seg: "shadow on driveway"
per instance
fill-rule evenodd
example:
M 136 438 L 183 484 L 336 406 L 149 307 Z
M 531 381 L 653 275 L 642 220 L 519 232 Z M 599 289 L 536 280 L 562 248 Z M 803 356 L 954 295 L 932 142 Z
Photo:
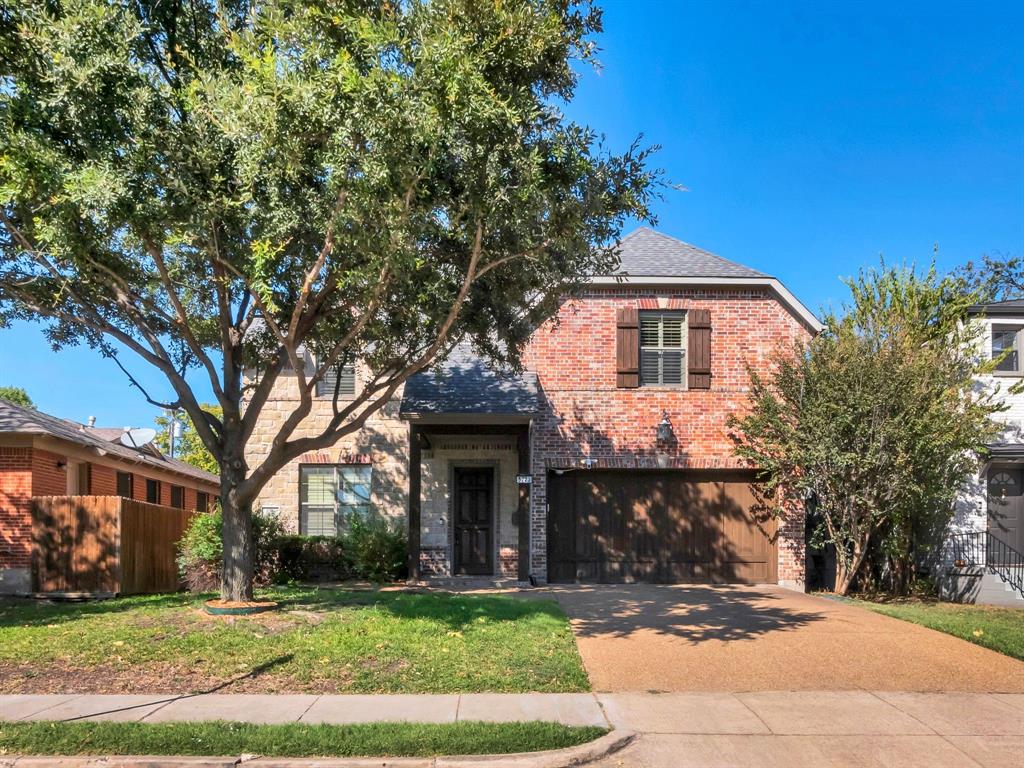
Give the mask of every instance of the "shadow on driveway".
M 569 615 L 583 660 L 595 691 L 705 691 L 716 692 L 826 690 L 1024 692 L 1024 663 L 944 634 L 840 602 L 771 585 L 758 586 L 632 585 L 554 585 L 530 592 L 531 596 L 555 598 Z
M 797 608 L 777 594 L 754 588 L 726 586 L 596 585 L 588 586 L 549 587 L 548 592 L 558 600 L 573 619 L 574 630 L 578 637 L 628 637 L 634 634 L 650 632 L 675 637 L 693 643 L 715 640 L 728 641 L 751 639 L 771 632 L 792 630 L 827 619 L 822 612 Z

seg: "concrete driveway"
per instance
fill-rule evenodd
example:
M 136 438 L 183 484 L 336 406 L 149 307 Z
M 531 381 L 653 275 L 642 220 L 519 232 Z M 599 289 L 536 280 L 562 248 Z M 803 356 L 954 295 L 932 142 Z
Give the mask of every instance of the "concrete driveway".
M 685 691 L 730 692 L 818 690 L 1009 692 L 1024 693 L 1024 663 L 950 636 L 833 600 L 770 586 L 569 585 L 548 587 L 543 591 L 558 600 L 570 617 L 580 651 L 595 691 Z

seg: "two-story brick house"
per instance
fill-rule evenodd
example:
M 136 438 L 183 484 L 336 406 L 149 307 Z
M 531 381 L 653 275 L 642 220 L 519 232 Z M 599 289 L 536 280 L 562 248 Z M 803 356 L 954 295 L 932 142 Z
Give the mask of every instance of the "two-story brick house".
M 340 446 L 304 456 L 282 471 L 265 487 L 260 504 L 279 513 L 285 525 L 304 533 L 336 532 L 346 513 L 370 507 L 408 522 L 412 576 L 439 577 L 468 575 L 542 581 L 667 581 L 774 582 L 800 588 L 804 579 L 803 510 L 781 523 L 757 517 L 750 490 L 751 470 L 735 457 L 727 428 L 728 415 L 745 406 L 749 367 L 764 369 L 772 353 L 819 330 L 815 317 L 776 279 L 643 227 L 621 240 L 621 273 L 595 278 L 534 333 L 525 353 L 524 373 L 495 372 L 462 347 L 439 367 L 412 377 L 397 398 Z M 253 462 L 266 452 L 279 417 L 296 397 L 293 380 L 284 379 L 251 446 Z M 328 396 L 300 429 L 313 429 L 330 415 Z M 359 385 L 359 370 L 344 373 L 341 392 L 354 393 Z

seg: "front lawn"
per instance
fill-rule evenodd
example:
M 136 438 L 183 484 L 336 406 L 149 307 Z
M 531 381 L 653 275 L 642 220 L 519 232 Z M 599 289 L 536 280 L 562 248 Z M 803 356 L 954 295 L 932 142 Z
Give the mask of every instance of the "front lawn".
M 76 722 L 32 722 L 0 723 L 0 755 L 158 755 L 223 756 L 254 754 L 270 757 L 305 757 L 426 756 L 472 754 L 503 754 L 564 748 L 592 741 L 607 732 L 598 727 L 570 727 L 548 722 L 509 723 L 460 722 L 449 724 L 381 723 L 350 725 L 262 725 L 226 722 L 178 723 Z
M 940 602 L 930 602 L 909 599 L 900 601 L 878 602 L 855 600 L 857 605 L 882 614 L 914 623 L 959 637 L 968 641 L 1016 658 L 1024 660 L 1024 613 L 1022 609 Z
M 589 684 L 566 617 L 555 602 L 496 595 L 481 596 L 304 588 L 268 590 L 260 595 L 281 602 L 280 610 L 248 617 L 210 617 L 202 609 L 202 600 L 186 595 L 140 596 L 93 603 L 53 604 L 11 600 L 0 603 L 0 693 L 172 693 L 206 691 L 219 687 L 219 692 L 404 693 L 504 692 L 544 691 L 567 692 L 588 690 Z

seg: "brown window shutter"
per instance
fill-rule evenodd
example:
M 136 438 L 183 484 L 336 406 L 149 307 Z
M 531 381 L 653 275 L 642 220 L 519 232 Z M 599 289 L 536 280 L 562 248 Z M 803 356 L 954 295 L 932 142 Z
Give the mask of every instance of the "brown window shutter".
M 711 389 L 711 322 L 710 311 L 705 309 L 695 309 L 689 311 L 687 316 L 688 334 L 688 386 L 692 389 Z
M 636 307 L 619 307 L 616 314 L 616 354 L 617 388 L 635 388 L 639 386 L 639 328 L 638 311 Z

